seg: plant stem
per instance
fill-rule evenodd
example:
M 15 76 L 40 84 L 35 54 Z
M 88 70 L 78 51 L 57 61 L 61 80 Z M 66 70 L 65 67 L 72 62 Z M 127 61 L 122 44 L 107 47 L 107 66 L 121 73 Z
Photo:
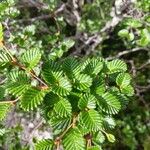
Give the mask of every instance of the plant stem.
M 59 137 L 59 139 L 62 139 L 63 137 L 73 125 L 73 124 L 74 123 L 70 124 L 70 127 L 69 125 L 67 129 L 66 127 L 66 129 Z
M 28 73 L 34 78 L 44 85 L 46 87 L 43 89 L 48 89 L 49 88 L 48 85 L 37 76 L 36 76 L 34 71 L 30 71 L 23 65 L 19 63 L 18 62 L 17 60 L 5 46 L 3 44 L 3 47 L 6 51 L 9 56 L 10 56 L 12 60 L 12 64 L 19 67 L 21 69 L 27 72 Z
M 16 105 L 14 104 L 18 101 L 20 97 L 17 98 L 17 99 L 10 101 L 0 101 L 0 104 L 7 104 Z
M 9 55 L 13 62 L 16 62 L 16 60 L 11 53 L 6 47 L 4 44 L 3 46 L 2 46 L 8 55 Z

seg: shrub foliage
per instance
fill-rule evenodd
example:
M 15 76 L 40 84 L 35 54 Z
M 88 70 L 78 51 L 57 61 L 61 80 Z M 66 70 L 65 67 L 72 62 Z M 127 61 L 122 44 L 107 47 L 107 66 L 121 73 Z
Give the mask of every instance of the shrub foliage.
M 128 101 L 129 97 L 133 95 L 134 91 L 131 84 L 131 77 L 127 72 L 127 65 L 121 60 L 115 59 L 117 60 L 108 61 L 102 58 L 96 57 L 85 59 L 81 59 L 73 57 L 69 57 L 59 60 L 50 59 L 43 61 L 40 71 L 38 75 L 34 72 L 34 67 L 39 65 L 42 55 L 39 50 L 34 49 L 28 50 L 18 57 L 12 55 L 6 47 L 2 45 L 0 59 L 1 57 L 1 66 L 5 71 L 5 78 L 7 80 L 3 86 L 5 94 L 13 96 L 15 100 L 5 101 L 0 101 L 0 119 L 4 118 L 11 107 L 17 103 L 24 111 L 42 110 L 43 117 L 49 122 L 53 129 L 53 139 L 47 139 L 38 142 L 34 147 L 38 150 L 43 150 L 57 148 L 61 145 L 63 146 L 65 150 L 75 150 L 94 149 L 92 150 L 100 149 L 100 144 L 99 140 L 105 135 L 110 142 L 115 142 L 115 137 L 110 133 L 110 129 L 114 127 L 114 122 L 113 115 L 118 114 L 121 109 L 125 108 Z M 37 80 L 36 84 L 33 84 L 33 80 Z

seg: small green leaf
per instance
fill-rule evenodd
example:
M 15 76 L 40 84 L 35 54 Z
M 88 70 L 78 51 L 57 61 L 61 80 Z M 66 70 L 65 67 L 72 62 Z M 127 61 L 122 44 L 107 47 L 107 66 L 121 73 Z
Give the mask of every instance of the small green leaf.
M 67 117 L 71 116 L 72 109 L 71 105 L 69 101 L 64 99 L 61 99 L 61 100 L 57 102 L 54 106 L 54 110 L 56 115 L 60 117 Z
M 3 66 L 11 62 L 11 60 L 8 54 L 7 54 L 1 50 L 0 51 L 0 66 Z
M 46 139 L 44 140 L 38 141 L 38 143 L 36 143 L 35 148 L 35 150 L 52 150 L 53 144 L 54 144 L 52 140 L 50 139 Z
M 70 93 L 72 89 L 72 85 L 71 84 L 66 77 L 63 77 L 59 78 L 56 85 L 53 85 L 52 90 L 55 94 L 57 94 L 61 96 L 66 96 L 70 94 L 68 93 Z
M 26 91 L 26 90 L 30 88 L 30 85 L 28 84 L 23 83 L 19 82 L 13 82 L 15 83 L 11 83 L 7 85 L 7 88 L 8 92 L 15 96 L 19 96 L 23 95 Z
M 28 111 L 32 110 L 38 106 L 42 102 L 44 97 L 46 93 L 46 91 L 40 90 L 33 88 L 28 89 L 25 93 L 24 93 L 22 98 L 21 99 L 21 106 L 23 109 L 24 110 Z
M 0 24 L 0 42 L 4 41 L 3 40 L 3 28 L 1 22 Z
M 133 32 L 130 32 L 128 36 L 128 40 L 131 41 L 135 40 L 134 39 L 134 35 Z
M 45 81 L 49 84 L 53 84 L 57 82 L 58 82 L 59 79 L 63 77 L 63 73 L 61 69 L 61 65 L 58 63 L 53 61 L 49 61 L 43 65 L 42 74 L 43 77 Z
M 124 87 L 122 87 L 121 90 L 122 93 L 127 95 L 128 96 L 133 96 L 134 94 L 134 88 L 130 85 Z
M 83 129 L 84 127 L 86 128 L 90 131 L 88 132 L 93 131 L 97 131 L 101 129 L 102 125 L 102 119 L 100 114 L 95 110 L 91 109 L 92 110 L 81 112 L 80 114 L 80 118 L 79 116 L 81 123 L 83 123 L 84 126 L 83 125 Z
M 76 81 L 75 82 L 76 88 L 83 91 L 88 89 L 92 84 L 92 78 L 89 76 L 85 74 L 81 74 L 75 77 Z
M 109 71 L 108 73 L 122 72 L 127 70 L 127 66 L 125 62 L 121 60 L 115 59 L 117 60 L 113 60 L 111 61 L 106 63 L 107 65 L 107 67 Z
M 4 104 L 0 103 L 0 121 L 4 119 L 6 116 L 8 111 L 9 111 L 11 104 Z
M 100 131 L 96 132 L 93 134 L 93 140 L 94 144 L 99 145 L 101 145 L 105 140 L 105 138 L 104 134 Z
M 21 57 L 21 60 L 26 66 L 29 70 L 33 69 L 39 62 L 41 58 L 41 55 L 40 50 L 34 49 L 29 49 L 31 50 L 27 50 Z
M 53 118 L 52 116 L 50 120 L 50 124 L 52 127 L 54 132 L 60 130 L 60 131 L 64 130 L 71 124 L 72 118 L 68 117 L 66 118 L 62 117 L 64 118 L 60 118 L 60 116 L 56 117 L 54 114 Z
M 117 114 L 121 108 L 121 104 L 119 100 L 117 95 L 115 93 L 109 92 L 104 93 L 101 97 L 99 97 L 98 101 L 98 105 L 100 108 L 101 109 L 108 114 Z
M 100 146 L 93 146 L 87 149 L 88 150 L 102 150 Z
M 89 74 L 92 75 L 96 75 L 101 71 L 103 67 L 103 63 L 101 58 L 94 58 L 90 59 L 87 59 L 83 65 L 84 70 L 82 71 L 85 73 L 89 75 Z
M 80 73 L 81 69 L 80 65 L 77 59 L 70 57 L 68 58 L 66 58 L 63 63 L 63 69 L 67 75 L 68 77 L 73 78 L 75 77 L 73 76 L 76 76 Z
M 96 108 L 96 104 L 95 97 L 94 96 L 89 94 L 86 94 L 84 95 L 79 99 L 78 106 L 81 110 L 86 109 L 84 108 L 92 109 Z
M 70 130 L 66 135 L 63 140 L 63 145 L 65 150 L 85 150 L 85 141 L 83 137 L 83 136 L 79 130 L 80 129 L 74 128 Z
M 119 31 L 118 34 L 120 37 L 128 37 L 129 33 L 130 32 L 126 29 L 123 29 Z
M 135 19 L 131 18 L 133 19 L 129 19 L 126 21 L 126 25 L 130 26 L 132 28 L 138 28 L 142 26 L 142 24 L 139 20 Z
M 116 81 L 117 85 L 121 87 L 119 88 L 125 87 L 129 85 L 131 81 L 131 76 L 127 73 L 121 73 L 117 76 Z
M 6 129 L 5 128 L 1 128 L 3 129 L 0 129 L 0 136 L 2 136 L 6 133 Z

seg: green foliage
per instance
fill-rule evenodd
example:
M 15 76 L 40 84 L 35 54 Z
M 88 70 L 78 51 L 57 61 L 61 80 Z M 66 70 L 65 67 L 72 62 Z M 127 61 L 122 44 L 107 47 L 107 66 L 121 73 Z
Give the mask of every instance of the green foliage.
M 9 55 L 3 51 L 1 49 L 0 51 L 0 65 L 3 66 L 9 63 L 10 61 Z
M 7 76 L 6 88 L 8 92 L 16 97 L 20 98 L 19 102 L 21 107 L 24 111 L 28 111 L 35 110 L 35 108 L 44 108 L 45 119 L 50 123 L 54 130 L 54 134 L 56 137 L 56 139 L 49 140 L 45 140 L 38 142 L 35 146 L 37 150 L 53 149 L 53 147 L 58 146 L 57 143 L 60 142 L 57 138 L 57 136 L 62 138 L 62 144 L 66 150 L 74 150 L 78 149 L 84 150 L 86 146 L 86 138 L 87 134 L 92 134 L 93 138 L 97 138 L 96 132 L 102 131 L 106 136 L 110 142 L 114 142 L 115 140 L 114 136 L 103 130 L 105 129 L 111 129 L 116 124 L 113 122 L 112 115 L 117 114 L 121 109 L 122 102 L 125 106 L 125 103 L 121 96 L 126 96 L 127 92 L 120 92 L 119 89 L 123 89 L 124 87 L 131 86 L 131 79 L 130 75 L 126 72 L 127 68 L 125 63 L 121 60 L 114 60 L 107 62 L 103 59 L 99 58 L 88 58 L 87 60 L 83 61 L 76 58 L 69 57 L 65 59 L 60 61 L 50 60 L 43 62 L 42 69 L 42 76 L 44 80 L 40 79 L 36 77 L 40 83 L 35 86 L 32 85 L 32 80 L 30 76 L 34 77 L 32 73 L 27 71 L 25 68 L 23 71 L 17 69 L 13 69 Z M 30 69 L 36 66 L 40 59 L 41 55 L 32 50 L 29 50 L 22 55 L 23 62 L 29 62 L 29 65 L 23 64 Z M 114 87 L 105 85 L 112 81 L 111 80 L 110 76 L 115 73 L 117 73 L 117 75 L 113 77 L 117 81 L 115 86 L 117 90 L 113 91 Z M 1 105 L 1 118 L 3 119 L 5 115 L 9 108 L 5 103 Z M 45 84 L 41 87 L 40 84 Z M 107 113 L 110 117 L 108 119 Z M 96 147 L 92 147 L 95 149 Z
M 29 70 L 34 68 L 38 63 L 39 62 L 41 57 L 41 52 L 40 54 L 39 50 L 35 49 L 31 49 L 27 51 L 21 56 L 21 60 Z
M 33 88 L 29 88 L 23 95 L 21 99 L 21 106 L 24 110 L 28 111 L 32 110 L 38 106 L 40 104 L 41 104 L 46 93 L 44 93 L 46 92 L 38 89 Z
M 0 103 L 0 120 L 2 120 L 6 117 L 7 113 L 9 110 L 11 105 L 9 104 L 4 104 Z
M 79 130 L 80 129 L 75 128 L 73 129 L 72 129 L 68 132 L 64 138 L 63 143 L 65 149 L 68 150 L 84 150 L 85 148 L 85 139 L 84 141 L 83 136 Z
M 71 115 L 72 108 L 71 107 L 71 103 L 70 105 L 69 101 L 65 100 L 61 99 L 63 100 L 60 100 L 55 104 L 54 109 L 56 115 L 62 118 L 65 117 L 63 118 L 67 117 L 70 117 Z
M 1 22 L 0 24 L 0 42 L 4 41 L 3 40 L 3 28 Z
M 127 65 L 121 60 L 116 60 L 118 59 L 114 60 L 110 62 L 108 62 L 106 63 L 108 70 L 109 73 L 112 73 L 126 71 L 127 69 Z
M 35 148 L 37 150 L 51 150 L 53 146 L 53 141 L 49 139 L 45 139 L 47 140 L 38 141 L 40 142 L 36 143 Z
M 99 103 L 99 107 L 105 112 L 109 114 L 117 114 L 121 108 L 121 103 L 118 97 L 115 93 L 107 92 L 103 94 L 101 98 L 100 96 L 98 103 Z
M 149 16 L 150 4 L 149 0 L 138 0 L 136 4 L 132 6 L 131 10 L 124 10 L 120 15 L 116 16 L 114 1 L 106 0 L 82 0 L 76 3 L 68 0 L 53 0 L 29 1 L 22 5 L 22 1 L 14 0 L 0 1 L 0 40 L 0 113 L 0 120 L 4 119 L 11 107 L 16 107 L 17 111 L 24 110 L 30 112 L 38 111 L 44 119 L 44 123 L 51 127 L 53 133 L 52 139 L 42 139 L 40 142 L 35 139 L 35 149 L 40 150 L 49 150 L 58 149 L 62 146 L 64 150 L 85 150 L 111 149 L 142 149 L 144 146 L 147 150 L 149 145 L 146 140 L 149 126 L 149 75 L 149 61 L 144 62 L 149 59 L 150 33 L 150 18 Z M 16 133 L 12 137 L 17 141 L 8 140 L 13 144 L 7 149 L 14 149 L 29 150 L 24 145 L 18 146 L 18 141 L 15 137 L 22 138 L 15 128 L 9 131 Z M 0 150 L 7 142 L 3 127 L 0 131 Z M 117 26 L 111 19 L 123 18 Z M 128 68 L 132 74 L 133 72 L 135 92 L 132 84 L 132 75 L 126 72 Z M 126 108 L 130 99 L 130 104 L 126 112 L 122 114 L 122 110 Z M 144 14 L 138 18 L 136 9 Z M 124 60 L 116 59 L 109 61 L 115 55 Z M 136 101 L 132 102 L 131 97 L 136 94 Z M 107 57 L 107 53 L 110 58 L 106 60 L 100 57 Z M 116 143 L 107 145 L 108 141 L 111 143 L 118 141 Z M 127 16 L 130 11 L 134 14 Z M 111 21 L 112 25 L 113 26 L 109 27 Z M 121 117 L 121 121 L 117 120 Z
M 80 116 L 81 120 L 80 121 L 82 125 L 83 123 L 83 129 L 84 127 L 89 130 L 89 132 L 93 131 L 97 131 L 101 129 L 102 127 L 102 123 L 101 119 L 102 119 L 100 114 L 96 111 L 92 109 L 91 110 L 83 112 L 81 112 Z

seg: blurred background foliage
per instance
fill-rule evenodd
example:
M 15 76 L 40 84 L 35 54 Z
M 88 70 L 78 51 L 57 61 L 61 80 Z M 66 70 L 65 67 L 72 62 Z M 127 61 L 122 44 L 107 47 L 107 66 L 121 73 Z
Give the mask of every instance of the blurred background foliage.
M 2 0 L 0 3 L 0 23 L 1 21 L 4 29 L 4 42 L 11 49 L 13 54 L 19 55 L 28 49 L 40 49 L 47 55 L 51 58 L 55 59 L 71 55 L 75 55 L 77 57 L 86 57 L 94 55 L 107 58 L 109 60 L 116 58 L 120 58 L 126 61 L 134 82 L 135 96 L 131 98 L 128 108 L 115 117 L 117 121 L 116 127 L 114 131 L 117 141 L 112 144 L 105 142 L 104 149 L 111 150 L 150 150 L 150 0 L 138 0 L 134 3 L 130 0 L 68 0 Z M 0 149 L 19 150 L 19 149 L 24 150 L 29 148 L 33 144 L 28 141 L 24 142 L 24 147 L 21 143 L 21 133 L 23 129 L 18 119 L 15 123 L 9 118 L 17 112 L 22 113 L 22 110 L 13 110 L 14 114 L 10 114 L 5 124 L 1 122 L 0 137 Z M 29 116 L 32 114 L 24 114 L 23 119 L 26 115 Z M 34 117 L 31 119 L 26 119 L 32 122 Z M 38 66 L 35 71 L 38 72 Z M 5 128 L 9 129 L 6 132 Z M 2 100 L 3 96 L 0 99 Z

